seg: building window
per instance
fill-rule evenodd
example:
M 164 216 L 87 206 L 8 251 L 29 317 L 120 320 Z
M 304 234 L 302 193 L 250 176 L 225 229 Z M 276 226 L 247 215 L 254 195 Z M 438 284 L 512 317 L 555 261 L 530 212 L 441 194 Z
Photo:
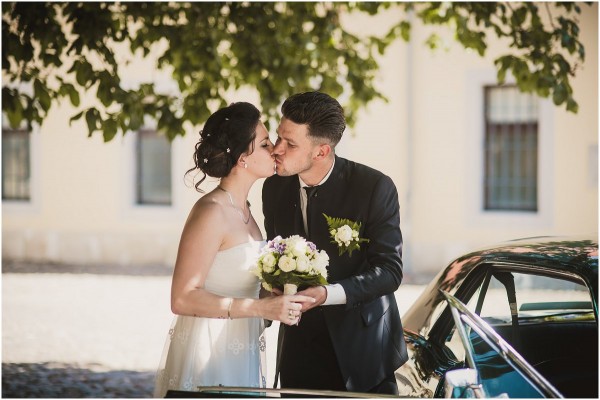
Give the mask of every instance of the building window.
M 157 134 L 156 130 L 143 129 L 138 132 L 137 138 L 136 155 L 137 182 L 136 203 L 142 205 L 172 205 L 171 177 L 171 144 L 165 136 Z
M 31 201 L 31 189 L 30 185 L 31 181 L 30 146 L 30 135 L 28 131 L 24 129 L 18 129 L 2 128 L 2 200 L 19 201 Z
M 484 189 L 484 204 L 485 210 L 503 210 L 536 212 L 538 208 L 538 101 L 534 95 L 521 93 L 516 86 L 486 86 L 485 91 L 485 166 Z

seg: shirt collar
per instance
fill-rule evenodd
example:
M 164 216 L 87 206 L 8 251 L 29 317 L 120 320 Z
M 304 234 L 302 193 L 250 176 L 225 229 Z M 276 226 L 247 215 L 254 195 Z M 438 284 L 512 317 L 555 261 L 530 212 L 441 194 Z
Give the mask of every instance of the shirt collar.
M 323 179 L 315 186 L 318 186 L 324 184 L 331 174 L 335 165 L 335 158 L 334 156 L 334 160 L 330 169 Z M 298 175 L 299 180 L 301 188 L 309 186 L 300 178 L 300 175 Z

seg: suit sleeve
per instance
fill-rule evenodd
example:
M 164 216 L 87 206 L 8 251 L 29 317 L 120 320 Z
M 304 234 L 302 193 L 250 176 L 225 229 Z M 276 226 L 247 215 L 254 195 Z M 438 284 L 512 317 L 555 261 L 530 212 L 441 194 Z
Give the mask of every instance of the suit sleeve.
M 370 201 L 367 221 L 365 222 L 364 237 L 369 239 L 366 255 L 368 266 L 362 273 L 350 277 L 339 282 L 343 287 L 346 293 L 347 299 L 346 307 L 350 308 L 359 306 L 374 299 L 395 292 L 398 288 L 403 278 L 401 253 L 402 245 L 402 237 L 400 229 L 399 203 L 397 190 L 392 180 L 383 174 L 376 183 L 373 189 Z

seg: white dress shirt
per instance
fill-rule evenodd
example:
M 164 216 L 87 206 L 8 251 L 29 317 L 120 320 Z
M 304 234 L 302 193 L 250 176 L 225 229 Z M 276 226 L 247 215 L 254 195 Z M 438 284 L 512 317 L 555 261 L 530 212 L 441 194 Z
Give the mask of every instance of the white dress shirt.
M 327 292 L 327 296 L 323 305 L 346 304 L 346 295 L 343 287 L 339 284 L 330 284 L 324 286 Z M 303 187 L 309 186 L 299 177 L 300 187 L 300 202 L 305 232 L 307 232 L 307 217 L 306 213 L 307 203 L 307 194 Z M 332 172 L 335 164 L 335 158 L 330 170 L 318 185 L 322 184 L 328 179 Z

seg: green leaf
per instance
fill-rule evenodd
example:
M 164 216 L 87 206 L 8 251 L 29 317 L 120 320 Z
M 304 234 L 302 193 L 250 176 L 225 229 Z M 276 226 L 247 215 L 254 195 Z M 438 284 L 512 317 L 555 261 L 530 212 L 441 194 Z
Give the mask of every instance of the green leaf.
M 555 105 L 559 105 L 561 104 L 567 100 L 568 92 L 564 83 L 560 83 L 554 87 L 553 96 L 553 101 Z
M 85 112 L 85 117 L 88 128 L 88 136 L 91 136 L 93 133 L 97 128 L 97 121 L 98 117 L 97 114 L 97 110 L 93 109 L 87 109 L 89 110 Z
M 80 98 L 79 93 L 72 85 L 68 85 L 72 87 L 68 92 L 71 104 L 76 107 L 78 107 L 80 104 Z
M 4 110 L 6 113 L 9 123 L 12 128 L 16 128 L 19 127 L 24 118 L 23 111 L 23 107 L 19 99 L 15 99 L 12 103 L 12 107 Z M 6 100 L 3 101 L 6 102 Z
M 512 22 L 514 26 L 519 27 L 525 22 L 525 19 L 527 15 L 527 10 L 524 6 L 520 8 L 516 9 L 512 17 Z
M 105 107 L 108 107 L 113 101 L 111 96 L 110 89 L 107 85 L 104 79 L 100 79 L 99 82 L 97 90 L 97 97 Z
M 579 107 L 577 102 L 571 97 L 569 97 L 569 99 L 567 101 L 567 107 L 566 105 L 567 110 L 574 113 L 578 113 Z
M 108 142 L 112 140 L 115 136 L 117 132 L 117 128 L 118 126 L 116 120 L 110 118 L 104 121 L 103 130 L 103 134 L 104 142 Z
M 403 40 L 407 42 L 410 41 L 410 35 L 411 25 L 410 23 L 406 21 L 402 21 L 400 25 L 400 34 Z
M 73 122 L 80 119 L 83 115 L 83 111 L 81 112 L 80 112 L 74 116 L 70 118 L 69 122 L 69 126 L 71 126 L 72 122 Z
M 43 89 L 44 91 L 42 82 L 38 79 L 34 79 L 33 85 L 34 91 L 34 97 L 39 97 Z

